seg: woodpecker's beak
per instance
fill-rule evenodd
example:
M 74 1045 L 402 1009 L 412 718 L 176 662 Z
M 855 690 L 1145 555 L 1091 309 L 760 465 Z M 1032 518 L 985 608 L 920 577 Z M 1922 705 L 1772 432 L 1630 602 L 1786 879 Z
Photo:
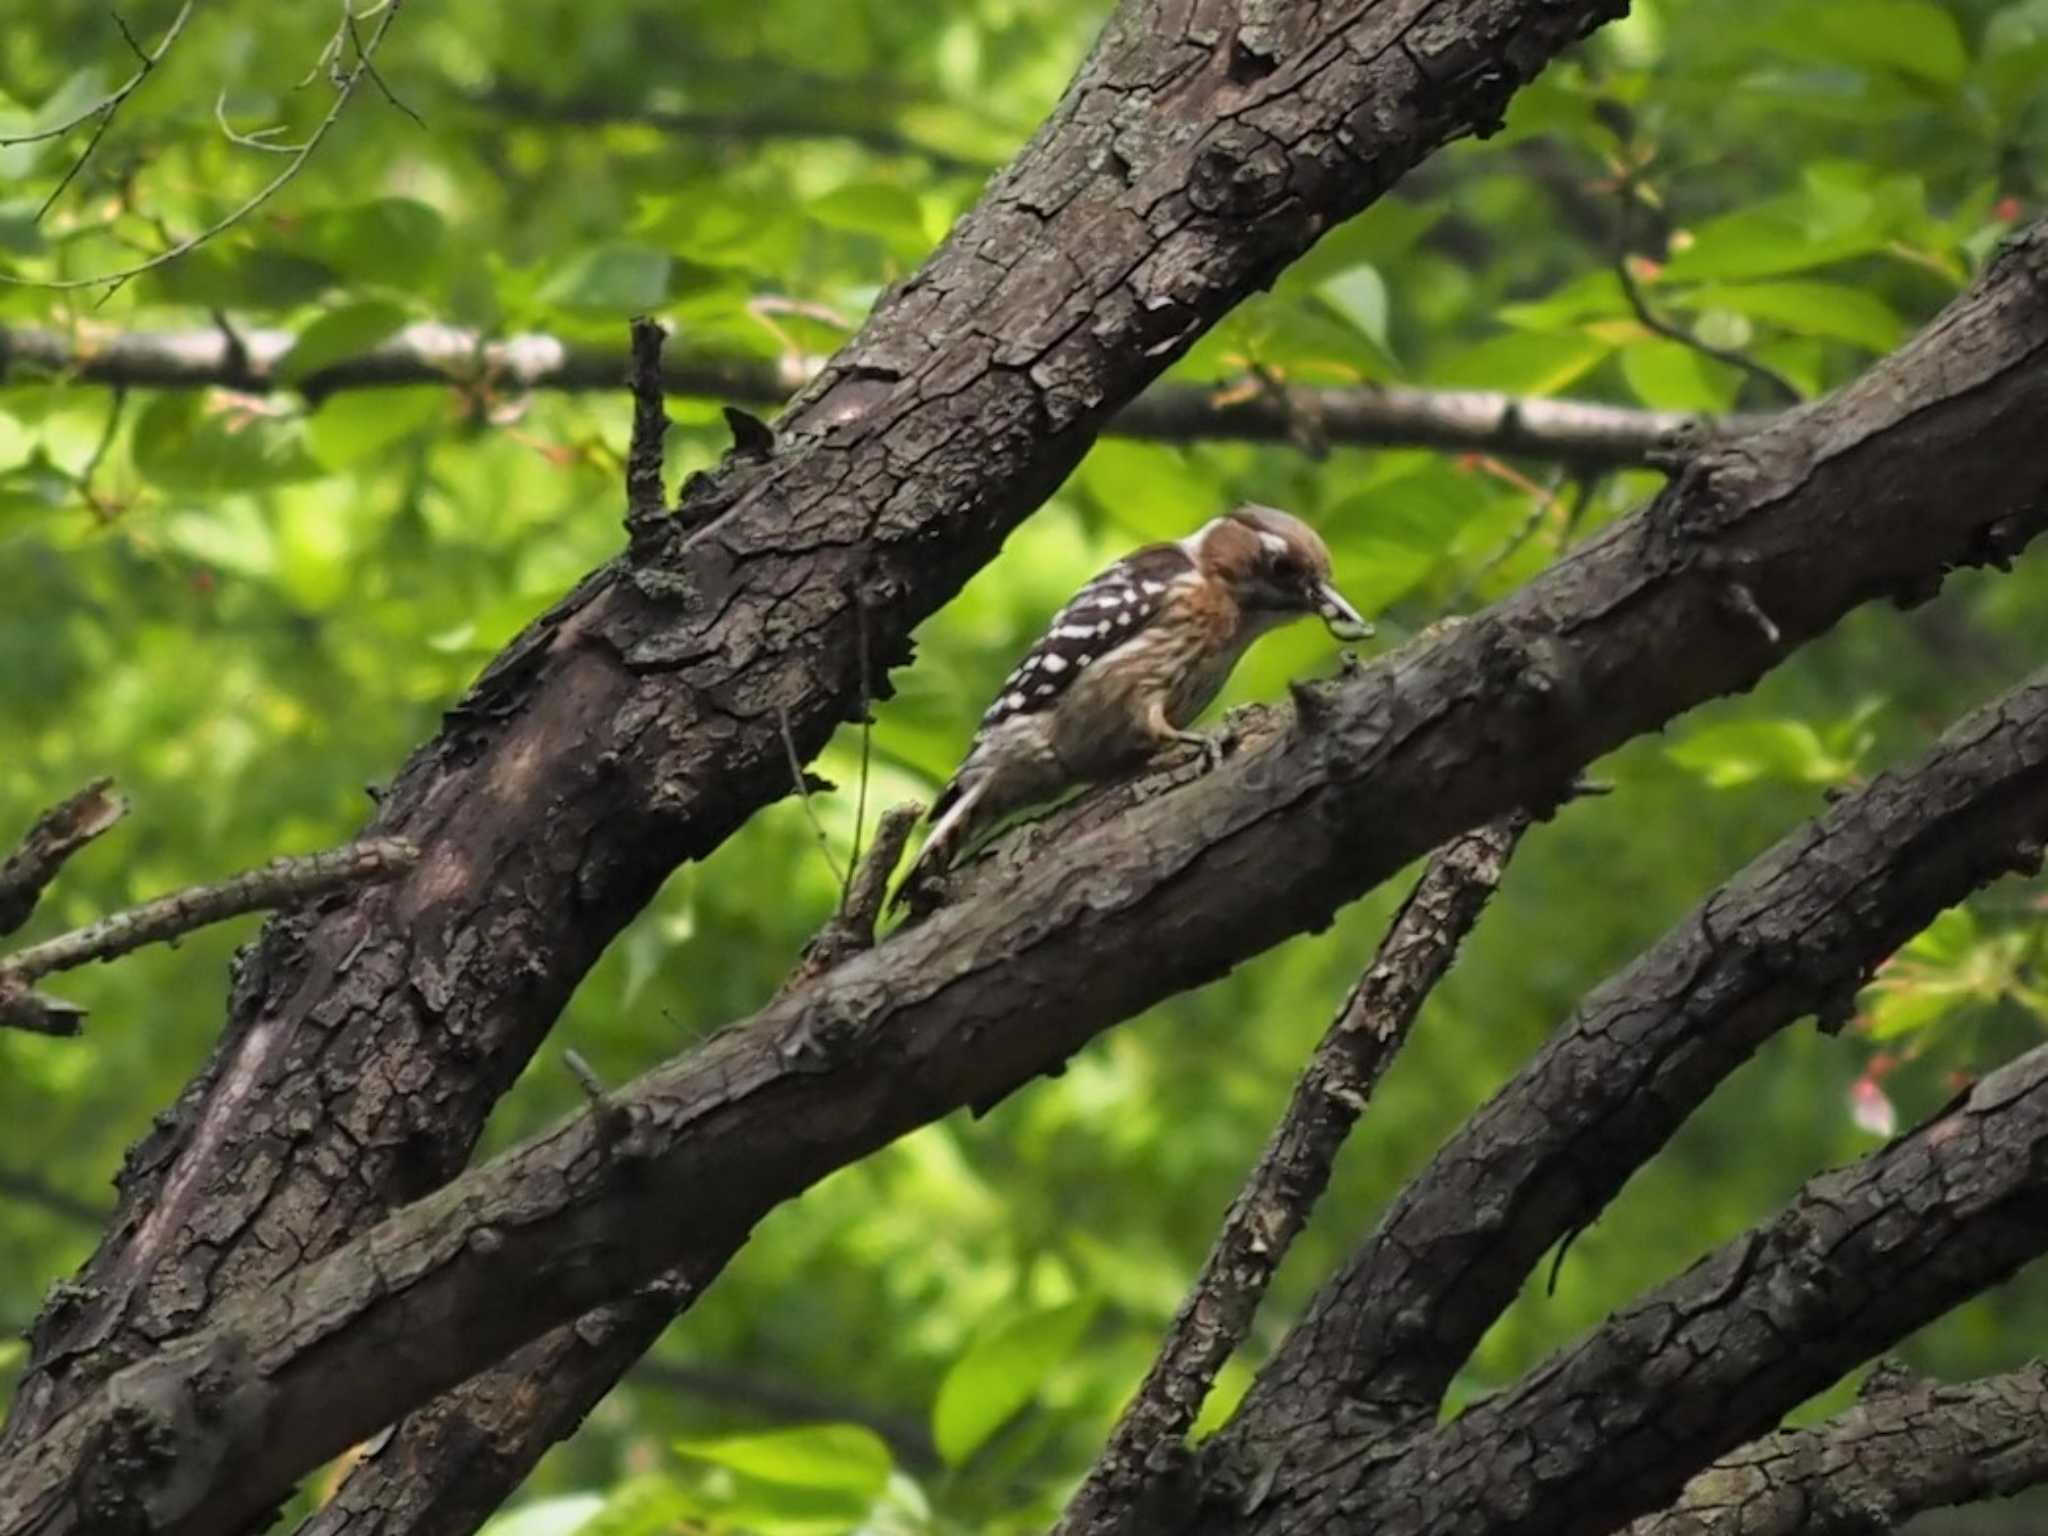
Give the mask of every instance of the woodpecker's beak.
M 1333 637 L 1345 641 L 1361 641 L 1372 637 L 1375 632 L 1373 627 L 1327 582 L 1316 583 L 1313 593 L 1316 607 Z

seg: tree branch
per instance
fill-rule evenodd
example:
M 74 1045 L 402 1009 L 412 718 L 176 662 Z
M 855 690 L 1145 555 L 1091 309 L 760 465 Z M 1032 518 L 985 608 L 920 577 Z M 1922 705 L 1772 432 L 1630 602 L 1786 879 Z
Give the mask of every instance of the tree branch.
M 26 924 L 45 890 L 73 854 L 122 820 L 130 807 L 126 800 L 112 791 L 112 779 L 102 777 L 39 817 L 15 852 L 0 867 L 0 938 L 10 935 Z
M 389 787 L 370 834 L 407 838 L 422 854 L 406 879 L 274 920 L 242 964 L 219 1047 L 171 1115 L 134 1152 L 108 1239 L 40 1327 L 0 1452 L 18 1453 L 113 1370 L 191 1329 L 226 1293 L 262 1290 L 448 1178 L 466 1161 L 489 1106 L 530 1056 L 592 960 L 682 861 L 702 856 L 788 785 L 776 721 L 786 711 L 801 752 L 812 755 L 860 704 L 864 632 L 881 694 L 914 626 L 952 595 L 1083 456 L 1099 429 L 1245 296 L 1440 143 L 1496 122 L 1511 90 L 1552 55 L 1622 8 L 1622 0 L 1451 0 L 1349 11 L 1259 6 L 1254 27 L 1224 4 L 1196 19 L 1171 0 L 1126 0 L 1049 122 L 923 269 L 885 294 L 857 335 L 779 417 L 770 459 L 736 456 L 688 485 L 672 531 L 599 570 L 513 641 Z M 1950 543 L 2005 507 L 2004 487 L 1945 476 L 1941 509 L 1915 521 L 1907 568 L 1967 557 Z M 2027 325 L 2010 325 L 1952 373 L 1991 400 Z M 1488 814 L 1448 821 L 1449 802 L 1397 864 Z M 1914 397 L 1935 424 L 1958 425 L 1943 384 Z M 2030 438 L 1998 463 L 2016 482 L 2043 446 Z M 250 1101 L 296 1131 L 286 1144 L 249 1120 Z M 316 1030 L 329 1071 L 300 1071 L 301 1042 Z M 213 1190 L 240 1192 L 235 1219 L 206 1205 Z M 1240 29 L 1259 66 L 1246 74 Z
M 1943 910 L 2003 871 L 2038 864 L 2048 824 L 2048 674 L 2042 674 L 1958 723 L 1916 763 L 1883 775 L 1782 840 L 1710 896 L 1651 950 L 1588 996 L 1546 1047 L 1456 1133 L 1409 1185 L 1271 1358 L 1237 1415 L 1207 1450 L 1222 1477 L 1260 1466 L 1316 1467 L 1363 1459 L 1371 1446 L 1435 1423 L 1446 1387 L 1548 1248 L 1590 1222 L 1727 1076 L 1776 1032 L 1811 1013 L 1839 1020 L 1878 963 Z
M 1329 1483 L 1351 1483 L 1348 1520 L 1309 1523 L 1284 1498 L 1229 1530 L 1371 1531 L 1383 1536 L 1596 1536 L 1676 1495 L 1688 1477 L 1715 1457 L 1774 1426 L 1785 1413 L 1859 1363 L 2048 1250 L 2048 1047 L 2039 1047 L 1988 1077 L 1928 1123 L 1858 1164 L 1814 1178 L 1775 1219 L 1733 1240 L 1683 1274 L 1613 1315 L 1586 1339 L 1405 1450 L 1355 1471 L 1324 1468 Z
M 1432 859 L 1311 1058 L 1278 1125 L 1233 1204 L 1149 1371 L 1060 1520 L 1054 1536 L 1117 1532 L 1133 1524 L 1136 1509 L 1187 1470 L 1185 1442 L 1219 1371 L 1245 1338 L 1268 1285 L 1326 1186 L 1338 1152 L 1416 1018 L 1496 887 L 1528 820 L 1512 815 L 1446 844 Z
M 1579 762 L 1671 700 L 1672 646 L 1704 653 L 1658 603 L 1601 597 L 1589 614 L 1564 598 L 1621 551 L 1630 591 L 1647 584 L 1638 540 L 1662 519 L 1703 516 L 1685 497 L 1708 480 L 1689 473 L 1649 513 L 1619 526 L 1513 599 L 1389 664 L 1297 693 L 1296 717 L 1248 715 L 1233 757 L 1166 795 L 1160 788 L 1200 770 L 1187 764 L 1082 801 L 1053 841 L 1022 837 L 958 877 L 961 898 L 615 1094 L 603 1106 L 454 1181 L 340 1251 L 257 1295 L 222 1305 L 218 1323 L 134 1365 L 0 1468 L 0 1534 L 32 1511 L 51 1536 L 76 1528 L 66 1510 L 146 1507 L 157 1531 L 231 1529 L 319 1461 L 543 1331 L 679 1262 L 717 1258 L 774 1203 L 951 1107 L 990 1102 L 1060 1063 L 1097 1031 L 1308 925 L 1421 851 L 1412 845 L 1495 796 L 1541 805 L 1566 792 Z M 1904 778 L 1872 804 L 1903 803 L 1879 826 L 1929 884 L 1969 884 L 2038 851 L 2040 798 L 2048 779 L 2048 682 L 2038 681 L 1960 728 L 1945 747 L 1966 790 Z M 1810 507 L 1801 555 L 1803 491 L 1766 497 L 1771 515 L 1720 527 L 1714 548 L 1740 549 L 1742 529 L 1772 550 L 1741 567 L 1774 596 L 1789 634 L 1803 628 L 1885 540 L 1842 538 L 1840 515 L 1882 508 L 1921 538 L 1968 501 L 1855 496 Z M 1570 628 L 1582 659 L 1571 689 L 1552 685 L 1539 712 L 1480 707 L 1507 622 L 1531 608 Z M 94 1467 L 139 1463 L 104 1448 L 130 1434 L 180 1443 L 175 1484 L 134 1475 L 113 1491 L 93 1485 Z M 196 1419 L 190 1395 L 247 1367 L 243 1411 Z M 1920 803 L 1944 809 L 1938 842 L 1900 841 L 1901 821 Z M 1163 931 L 1177 936 L 1144 967 L 1112 962 Z M 1931 412 L 1887 391 L 1888 409 L 1909 411 L 1919 445 Z M 1961 455 L 1937 465 L 1945 488 L 1971 463 L 2003 461 Z M 376 1374 L 336 1368 L 364 1350 L 387 1362 Z M 2007 311 L 1990 336 L 2012 339 L 2018 317 Z M 1945 373 L 1981 409 L 1986 391 Z M 1758 641 L 1737 629 L 1754 667 Z M 1732 645 L 1720 664 L 1746 664 Z
M 682 1264 L 617 1302 L 601 1306 L 523 1346 L 508 1358 L 405 1417 L 392 1436 L 353 1468 L 333 1498 L 299 1526 L 296 1536 L 468 1536 L 520 1485 L 548 1447 L 568 1435 L 629 1369 L 671 1381 L 684 1377 L 701 1384 L 718 1379 L 714 1368 L 675 1368 L 642 1360 L 664 1331 L 708 1286 L 747 1236 L 743 1226 L 722 1237 L 699 1236 Z M 922 808 L 913 804 L 893 807 L 883 815 L 873 842 L 854 873 L 844 906 L 813 936 L 777 995 L 785 997 L 871 946 L 887 885 Z M 929 1438 L 903 1439 L 898 1425 L 891 1437 L 933 1462 Z
M 0 1026 L 51 1035 L 72 1036 L 80 1032 L 85 1015 L 83 1009 L 32 989 L 31 983 L 46 975 L 121 955 L 251 911 L 276 908 L 312 896 L 354 885 L 391 879 L 409 869 L 418 855 L 409 845 L 394 839 L 375 839 L 296 859 L 279 858 L 266 867 L 213 884 L 187 888 L 0 958 Z
M 417 850 L 397 839 L 371 839 L 306 856 L 274 859 L 269 865 L 214 883 L 190 887 L 115 914 L 33 946 L 0 957 L 0 985 L 31 982 L 49 974 L 115 958 L 150 944 L 170 940 L 202 927 L 254 911 L 274 908 L 349 886 L 392 879 L 407 872 L 417 860 Z
M 1867 1399 L 1841 1415 L 1811 1429 L 1784 1430 L 1739 1448 L 1690 1480 L 1673 1506 L 1632 1523 L 1626 1536 L 1888 1536 L 1922 1510 L 2012 1495 L 2048 1480 L 2048 1367 L 2038 1361 L 2020 1370 L 1961 1385 L 1929 1383 Z
M 1587 401 L 1394 386 L 1271 389 L 1252 379 L 1211 385 L 1157 384 L 1114 416 L 1103 429 L 1111 435 L 1166 442 L 1217 440 L 1293 441 L 1306 434 L 1319 443 L 1354 446 L 1414 445 L 1547 458 L 1593 467 L 1652 463 L 1678 434 L 1729 435 L 1759 426 L 1764 416 L 1712 418 Z M 313 402 L 350 390 L 429 384 L 515 390 L 614 390 L 631 365 L 626 351 L 531 333 L 499 339 L 441 324 L 419 322 L 362 352 L 287 383 L 276 370 L 298 338 L 291 332 L 265 329 L 240 333 L 237 347 L 217 331 L 112 333 L 72 339 L 56 331 L 0 327 L 0 384 L 20 373 L 112 387 L 172 389 L 222 387 L 255 394 L 296 389 Z M 681 353 L 664 362 L 660 380 L 671 394 L 759 405 L 779 404 L 816 374 L 816 360 L 694 357 Z

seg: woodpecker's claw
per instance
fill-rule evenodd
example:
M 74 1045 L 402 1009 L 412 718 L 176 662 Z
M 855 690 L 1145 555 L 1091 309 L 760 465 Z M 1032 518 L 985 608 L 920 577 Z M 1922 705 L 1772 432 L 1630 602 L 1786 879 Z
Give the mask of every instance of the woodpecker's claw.
M 1181 743 L 1193 746 L 1200 752 L 1205 772 L 1213 772 L 1221 766 L 1227 750 L 1225 741 L 1219 735 L 1190 731 L 1176 732 L 1176 739 Z

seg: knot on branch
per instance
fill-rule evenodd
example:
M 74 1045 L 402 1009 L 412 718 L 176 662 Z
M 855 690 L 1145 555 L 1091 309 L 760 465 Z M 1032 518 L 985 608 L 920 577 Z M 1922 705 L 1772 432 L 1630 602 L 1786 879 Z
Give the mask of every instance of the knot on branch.
M 1266 133 L 1244 122 L 1227 122 L 1211 133 L 1193 161 L 1187 188 L 1188 201 L 1202 214 L 1238 220 L 1255 218 L 1278 205 L 1287 192 L 1290 170 L 1285 150 Z

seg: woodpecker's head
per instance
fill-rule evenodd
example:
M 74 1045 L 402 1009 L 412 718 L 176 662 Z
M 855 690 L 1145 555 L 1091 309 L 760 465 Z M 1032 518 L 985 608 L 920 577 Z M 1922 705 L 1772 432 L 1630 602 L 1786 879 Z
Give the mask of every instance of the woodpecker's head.
M 1351 642 L 1371 637 L 1373 628 L 1333 586 L 1331 557 L 1321 537 L 1298 517 L 1274 508 L 1248 503 L 1204 526 L 1183 543 L 1204 573 L 1226 583 L 1249 614 L 1272 624 L 1311 614 L 1320 616 L 1334 637 Z

